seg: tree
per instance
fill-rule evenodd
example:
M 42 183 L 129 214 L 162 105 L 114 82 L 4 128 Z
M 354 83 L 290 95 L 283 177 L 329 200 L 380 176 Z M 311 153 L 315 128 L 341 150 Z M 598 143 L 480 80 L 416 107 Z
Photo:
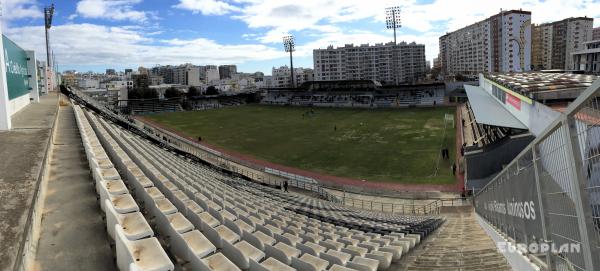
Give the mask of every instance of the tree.
M 182 92 L 177 89 L 173 87 L 170 87 L 165 90 L 164 97 L 168 99 L 171 98 L 181 97 L 182 96 Z
M 190 86 L 186 95 L 189 99 L 190 98 L 202 95 L 200 94 L 202 93 L 198 90 L 199 89 L 193 86 Z
M 158 98 L 158 94 L 156 90 L 148 88 L 135 88 L 128 90 L 128 99 L 154 99 Z
M 467 81 L 467 78 L 463 75 L 459 73 L 460 74 L 456 74 L 455 76 L 455 80 L 458 81 Z
M 205 94 L 208 95 L 218 95 L 219 93 L 218 89 L 217 88 L 213 86 L 208 86 L 210 87 L 207 87 Z

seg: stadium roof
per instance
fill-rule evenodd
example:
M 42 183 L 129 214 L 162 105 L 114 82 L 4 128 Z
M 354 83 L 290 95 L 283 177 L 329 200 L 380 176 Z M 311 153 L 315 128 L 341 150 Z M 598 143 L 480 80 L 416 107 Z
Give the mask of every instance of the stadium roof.
M 529 129 L 513 115 L 494 98 L 487 93 L 484 89 L 476 86 L 465 85 L 465 89 L 477 122 L 481 124 L 522 129 Z
M 554 99 L 574 99 L 584 90 L 600 77 L 592 75 L 562 73 L 552 73 L 530 72 L 527 73 L 486 74 L 485 78 L 494 82 L 515 92 L 537 100 Z

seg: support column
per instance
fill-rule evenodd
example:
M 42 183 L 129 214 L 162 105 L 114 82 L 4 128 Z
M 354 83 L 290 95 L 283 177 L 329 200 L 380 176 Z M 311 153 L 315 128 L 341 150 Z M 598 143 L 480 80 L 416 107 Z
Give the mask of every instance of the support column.
M 27 50 L 26 52 L 28 60 L 27 61 L 27 67 L 29 76 L 29 80 L 28 80 L 30 88 L 30 97 L 35 103 L 39 103 L 40 98 L 40 94 L 38 82 L 38 72 L 36 59 L 35 55 L 35 51 L 31 50 Z

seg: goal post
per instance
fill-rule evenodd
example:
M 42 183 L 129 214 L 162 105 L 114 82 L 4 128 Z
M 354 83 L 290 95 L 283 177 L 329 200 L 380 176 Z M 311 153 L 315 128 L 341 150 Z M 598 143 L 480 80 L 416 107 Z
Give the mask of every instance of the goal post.
M 453 129 L 454 127 L 455 129 L 455 119 L 453 114 L 448 114 L 446 113 L 444 117 L 444 126 L 447 127 L 447 124 L 451 123 Z

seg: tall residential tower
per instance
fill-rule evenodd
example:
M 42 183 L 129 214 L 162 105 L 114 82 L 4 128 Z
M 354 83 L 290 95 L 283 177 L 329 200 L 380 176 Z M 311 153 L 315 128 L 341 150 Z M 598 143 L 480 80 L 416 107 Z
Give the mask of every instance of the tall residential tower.
M 465 75 L 475 75 L 482 72 L 517 72 L 530 70 L 531 62 L 531 11 L 512 10 L 503 11 L 484 20 L 447 34 L 439 38 L 439 46 L 440 50 L 439 59 L 442 73 L 446 76 Z

